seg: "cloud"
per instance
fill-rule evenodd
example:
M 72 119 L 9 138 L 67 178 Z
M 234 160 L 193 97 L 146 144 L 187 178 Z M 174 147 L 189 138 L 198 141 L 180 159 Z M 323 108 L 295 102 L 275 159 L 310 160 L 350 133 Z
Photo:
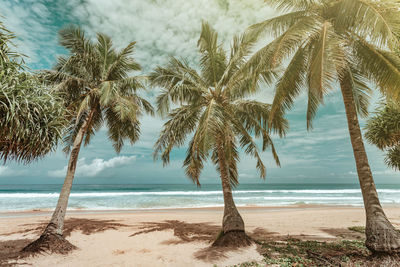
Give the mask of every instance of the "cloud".
M 75 175 L 83 177 L 92 177 L 96 176 L 107 169 L 111 169 L 114 168 L 128 165 L 136 160 L 136 156 L 129 156 L 131 157 L 123 156 L 119 156 L 106 160 L 97 158 L 92 160 L 90 163 L 86 163 L 86 159 L 84 158 L 78 160 L 77 167 Z M 67 170 L 67 165 L 63 169 L 57 170 L 53 170 L 48 172 L 48 176 L 57 177 L 65 177 Z
M 17 51 L 29 57 L 25 60 L 34 68 L 47 68 L 54 64 L 54 60 L 58 50 L 57 45 L 57 27 L 55 21 L 58 16 L 54 16 L 56 5 L 49 5 L 48 1 L 40 0 L 33 1 L 29 0 L 16 1 L 12 0 L 2 1 L 0 13 L 4 17 L 4 22 L 7 27 L 16 34 L 17 38 L 14 42 L 17 46 Z
M 10 172 L 13 172 L 6 166 L 0 166 L 0 176 L 4 176 L 8 174 L 10 174 Z
M 400 174 L 400 172 L 398 171 L 396 171 L 392 169 L 387 169 L 385 170 L 377 171 L 373 171 L 373 175 L 386 175 L 393 176 L 391 175 L 399 176 Z
M 143 64 L 146 71 L 156 66 L 166 63 L 169 56 L 183 57 L 193 63 L 197 57 L 197 42 L 201 28 L 202 19 L 208 21 L 219 33 L 220 41 L 224 41 L 228 45 L 234 35 L 240 33 L 252 24 L 271 17 L 275 14 L 273 10 L 265 5 L 262 0 L 234 0 L 230 1 L 224 0 L 150 0 L 146 1 L 138 0 L 85 0 L 68 1 L 73 13 L 85 26 L 85 30 L 92 33 L 97 32 L 102 32 L 110 35 L 117 46 L 122 46 L 131 41 L 137 41 L 137 59 Z

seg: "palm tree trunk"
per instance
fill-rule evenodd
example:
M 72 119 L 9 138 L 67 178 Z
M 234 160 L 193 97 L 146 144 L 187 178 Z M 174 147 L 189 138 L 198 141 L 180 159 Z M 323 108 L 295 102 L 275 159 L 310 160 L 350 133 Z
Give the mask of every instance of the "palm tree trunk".
M 218 151 L 220 174 L 223 192 L 224 202 L 224 213 L 222 227 L 223 225 L 223 232 L 226 233 L 232 231 L 245 231 L 244 222 L 235 205 L 233 198 L 231 186 L 229 179 L 227 164 L 223 147 L 219 144 Z
M 239 247 L 248 246 L 252 244 L 251 240 L 245 233 L 245 229 L 244 222 L 235 205 L 233 198 L 231 186 L 229 179 L 228 166 L 223 145 L 221 138 L 217 143 L 218 148 L 218 157 L 221 181 L 222 185 L 224 201 L 224 212 L 222 224 L 222 232 L 215 242 L 214 241 L 213 246 L 232 247 Z
M 62 235 L 63 231 L 64 221 L 67 208 L 72 185 L 76 169 L 76 167 L 80 150 L 83 139 L 87 130 L 87 125 L 90 119 L 89 117 L 82 126 L 78 132 L 75 138 L 70 155 L 67 172 L 60 194 L 55 211 L 54 211 L 51 219 L 44 232 L 44 233 L 48 233 Z
M 57 252 L 64 253 L 75 248 L 75 247 L 63 238 L 63 233 L 64 221 L 68 203 L 77 163 L 80 150 L 83 139 L 87 131 L 88 126 L 94 114 L 94 110 L 92 110 L 80 128 L 75 138 L 70 155 L 66 177 L 63 184 L 57 204 L 55 211 L 54 211 L 50 221 L 39 239 L 31 243 L 22 250 L 26 252 L 39 252 L 45 250 L 49 250 L 53 252 Z
M 400 252 L 400 235 L 391 224 L 387 218 L 380 203 L 365 149 L 356 111 L 354 97 L 351 86 L 350 78 L 346 72 L 340 80 L 340 84 L 344 102 L 350 136 L 360 185 L 363 198 L 366 215 L 366 246 L 373 252 L 389 253 Z

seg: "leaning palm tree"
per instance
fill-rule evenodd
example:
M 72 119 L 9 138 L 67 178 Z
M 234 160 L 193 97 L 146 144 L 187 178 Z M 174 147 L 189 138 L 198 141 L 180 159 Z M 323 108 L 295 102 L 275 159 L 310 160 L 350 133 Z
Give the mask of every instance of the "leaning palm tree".
M 222 226 L 222 234 L 213 244 L 217 246 L 245 246 L 250 244 L 250 240 L 245 233 L 244 222 L 235 205 L 232 194 L 232 188 L 239 183 L 238 178 L 237 163 L 239 159 L 239 147 L 243 148 L 246 153 L 254 157 L 258 161 L 256 165 L 261 177 L 265 179 L 266 171 L 257 146 L 254 137 L 262 137 L 262 151 L 270 146 L 275 160 L 279 166 L 279 161 L 270 136 L 268 127 L 270 105 L 246 98 L 258 89 L 258 77 L 247 75 L 243 68 L 245 64 L 245 58 L 250 52 L 256 39 L 251 35 L 242 35 L 234 38 L 229 59 L 218 41 L 217 34 L 207 23 L 203 23 L 201 34 L 198 45 L 201 57 L 200 62 L 201 73 L 189 66 L 188 62 L 172 58 L 166 67 L 158 67 L 151 73 L 149 78 L 153 86 L 163 88 L 157 99 L 158 112 L 162 115 L 167 115 L 168 119 L 155 145 L 155 158 L 160 156 L 166 165 L 169 161 L 170 153 L 173 147 L 184 145 L 186 138 L 191 136 L 186 158 L 183 163 L 188 177 L 196 184 L 200 185 L 199 177 L 205 162 L 209 156 L 219 172 L 223 189 L 224 211 Z M 286 120 L 281 117 L 276 117 L 272 126 L 278 134 L 283 135 L 287 126 Z M 267 82 L 271 82 L 276 72 L 269 70 L 258 73 Z M 179 106 L 171 110 L 170 104 Z
M 365 128 L 366 130 L 365 136 L 368 141 L 372 144 L 376 146 L 380 149 L 386 152 L 385 163 L 390 167 L 396 170 L 400 170 L 400 105 L 394 102 L 388 101 L 388 103 L 381 104 L 376 113 L 374 117 L 368 119 L 367 124 Z
M 74 247 L 62 237 L 65 214 L 77 164 L 78 156 L 82 143 L 87 145 L 94 134 L 105 123 L 108 130 L 108 137 L 111 141 L 116 152 L 120 152 L 125 140 L 129 140 L 132 144 L 138 140 L 140 132 L 140 126 L 139 117 L 145 112 L 152 114 L 153 110 L 149 102 L 138 95 L 138 91 L 144 88 L 138 76 L 130 76 L 131 72 L 140 70 L 140 66 L 132 57 L 135 42 L 131 43 L 120 51 L 115 49 L 110 38 L 103 34 L 98 34 L 95 42 L 87 39 L 81 29 L 74 27 L 70 27 L 60 31 L 60 42 L 71 54 L 67 57 L 60 57 L 54 69 L 43 73 L 44 78 L 56 88 L 63 96 L 68 109 L 72 115 L 68 118 L 70 122 L 67 134 L 64 139 L 66 146 L 65 150 L 70 156 L 65 180 L 58 201 L 57 206 L 49 223 L 39 239 L 28 245 L 24 251 L 39 251 L 44 249 L 57 252 L 66 252 Z
M 389 222 L 381 206 L 365 150 L 359 125 L 358 116 L 366 116 L 368 112 L 369 95 L 372 90 L 369 82 L 375 83 L 382 93 L 398 99 L 400 94 L 400 60 L 392 50 L 398 43 L 396 36 L 400 29 L 399 5 L 391 1 L 357 0 L 265 0 L 284 14 L 251 26 L 250 31 L 259 34 L 269 31 L 276 39 L 256 52 L 248 64 L 256 64 L 260 68 L 272 68 L 282 65 L 287 67 L 277 83 L 275 96 L 271 110 L 272 114 L 284 112 L 292 107 L 296 97 L 304 90 L 308 96 L 307 115 L 307 128 L 312 129 L 312 121 L 319 105 L 323 103 L 324 96 L 332 91 L 339 85 L 342 93 L 355 160 L 366 213 L 366 245 L 373 252 L 400 252 L 400 235 Z
M 64 118 L 65 112 L 62 100 L 56 93 L 51 91 L 34 75 L 24 70 L 25 66 L 23 61 L 23 57 L 12 49 L 13 45 L 11 41 L 16 36 L 4 27 L 0 21 L 0 160 L 4 162 L 11 160 L 27 163 L 42 157 L 56 148 L 57 144 L 61 137 L 61 133 L 64 127 L 66 122 Z

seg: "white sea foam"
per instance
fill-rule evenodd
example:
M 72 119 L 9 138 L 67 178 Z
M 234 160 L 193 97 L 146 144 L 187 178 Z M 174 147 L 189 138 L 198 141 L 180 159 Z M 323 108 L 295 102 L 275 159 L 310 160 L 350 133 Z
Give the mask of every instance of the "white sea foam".
M 173 191 L 172 187 L 168 190 L 154 189 L 147 187 L 143 189 L 127 189 L 120 191 L 112 189 L 103 191 L 97 187 L 93 190 L 87 189 L 72 192 L 69 203 L 69 209 L 84 210 L 147 209 L 165 209 L 210 207 L 223 206 L 223 200 L 222 191 L 216 186 L 207 191 L 185 190 L 181 190 Z M 363 202 L 361 193 L 359 189 L 335 189 L 325 188 L 323 189 L 274 189 L 256 190 L 246 189 L 234 191 L 234 196 L 237 206 L 281 206 L 297 204 L 317 204 L 340 205 L 348 205 L 361 206 Z M 19 191 L 8 192 L 2 191 L 0 194 L 0 211 L 16 211 L 37 209 L 46 210 L 52 210 L 56 204 L 59 193 L 53 189 L 44 192 L 36 191 Z M 400 204 L 400 189 L 394 188 L 378 189 L 381 203 L 388 204 Z
M 222 191 L 160 191 L 158 192 L 95 192 L 75 193 L 71 193 L 71 197 L 107 197 L 130 196 L 195 196 L 218 195 L 222 195 Z M 319 190 L 240 190 L 234 191 L 234 195 L 239 195 L 246 194 L 250 195 L 255 194 L 308 194 L 314 195 L 317 194 L 319 195 L 330 194 L 338 194 L 342 195 L 349 194 L 361 194 L 361 190 L 357 189 L 327 190 L 324 190 Z M 0 193 L 0 198 L 57 198 L 59 195 L 59 193 Z M 377 189 L 378 193 L 393 194 L 400 194 L 400 190 L 384 189 Z M 297 195 L 295 199 L 298 199 Z

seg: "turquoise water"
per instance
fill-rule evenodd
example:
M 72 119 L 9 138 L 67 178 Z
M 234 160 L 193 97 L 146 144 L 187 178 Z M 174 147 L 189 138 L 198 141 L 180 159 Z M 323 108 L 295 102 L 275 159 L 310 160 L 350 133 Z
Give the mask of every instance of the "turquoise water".
M 118 209 L 147 209 L 170 208 L 211 207 L 223 205 L 221 186 L 215 184 L 203 185 L 200 189 L 193 185 L 167 185 L 74 185 L 70 196 L 69 209 L 99 210 Z M 299 204 L 354 205 L 362 206 L 362 199 L 358 184 L 344 184 L 340 185 L 326 184 L 243 184 L 234 190 L 234 198 L 238 206 L 277 206 Z M 0 185 L 0 211 L 17 211 L 38 209 L 45 210 L 52 210 L 56 204 L 61 185 Z M 383 184 L 378 186 L 378 193 L 383 204 L 400 204 L 400 185 Z

